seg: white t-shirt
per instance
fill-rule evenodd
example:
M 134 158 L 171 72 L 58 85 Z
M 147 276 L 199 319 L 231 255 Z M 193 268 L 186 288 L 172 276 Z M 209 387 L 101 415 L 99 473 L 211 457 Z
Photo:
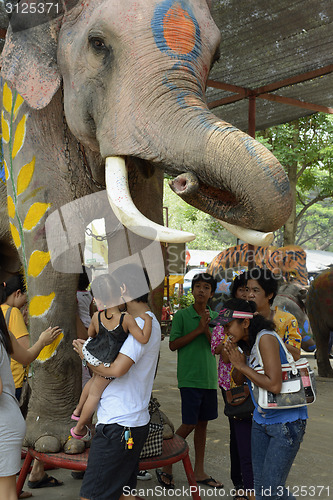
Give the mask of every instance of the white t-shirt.
M 116 423 L 123 426 L 130 427 L 136 427 L 146 425 L 149 420 L 148 404 L 150 399 L 156 368 L 160 346 L 161 336 L 161 332 L 160 325 L 153 313 L 147 312 L 153 318 L 152 325 L 152 332 L 148 343 L 144 345 L 135 340 L 130 333 L 119 352 L 132 359 L 134 363 L 126 374 L 111 381 L 104 391 L 100 400 L 97 411 L 97 424 L 111 424 Z M 144 320 L 139 317 L 135 318 L 139 327 L 143 329 Z

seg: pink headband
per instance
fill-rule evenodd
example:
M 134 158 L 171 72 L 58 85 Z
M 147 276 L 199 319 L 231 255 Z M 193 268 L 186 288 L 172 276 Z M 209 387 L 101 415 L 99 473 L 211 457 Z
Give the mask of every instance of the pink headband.
M 248 318 L 250 319 L 254 317 L 253 313 L 240 311 L 233 311 L 232 319 L 233 318 L 243 319 Z

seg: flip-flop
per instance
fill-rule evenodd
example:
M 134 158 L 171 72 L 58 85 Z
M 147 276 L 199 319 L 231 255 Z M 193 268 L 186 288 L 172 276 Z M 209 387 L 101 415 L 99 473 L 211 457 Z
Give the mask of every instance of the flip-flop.
M 71 415 L 71 419 L 75 421 L 79 421 L 80 417 L 80 416 L 75 415 L 73 411 L 73 414 Z
M 48 476 L 46 473 L 43 478 L 37 481 L 28 481 L 27 486 L 31 489 L 41 488 L 48 487 L 55 487 L 63 485 L 63 482 L 59 481 L 55 478 L 52 476 Z
M 171 481 L 173 480 L 173 475 L 171 474 L 169 474 L 158 469 L 155 470 L 158 482 L 165 488 L 168 489 L 174 489 L 175 487 L 175 486 Z M 166 483 L 164 480 L 163 482 L 163 477 L 169 480 L 170 481 L 169 483 Z
M 72 437 L 78 440 L 81 440 L 85 442 L 89 442 L 91 439 L 91 434 L 90 429 L 86 426 L 87 431 L 85 435 L 79 435 L 74 432 L 74 428 L 76 427 L 71 428 L 70 431 Z
M 196 480 L 197 484 L 202 484 L 202 485 L 217 489 L 225 488 L 223 484 L 219 485 L 218 485 L 216 480 L 210 476 L 210 477 L 207 478 L 203 480 Z M 212 482 L 216 483 L 216 485 L 208 484 Z

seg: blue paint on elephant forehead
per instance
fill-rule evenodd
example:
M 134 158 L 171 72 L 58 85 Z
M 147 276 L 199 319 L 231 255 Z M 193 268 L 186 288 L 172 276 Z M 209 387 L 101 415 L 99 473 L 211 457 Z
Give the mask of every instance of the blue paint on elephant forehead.
M 201 32 L 197 21 L 191 8 L 186 0 L 165 0 L 159 4 L 156 8 L 151 22 L 151 26 L 153 33 L 156 45 L 160 51 L 165 53 L 171 57 L 176 58 L 180 60 L 193 61 L 198 58 L 201 52 Z M 169 45 L 165 37 L 165 27 L 164 23 L 166 19 L 167 14 L 171 11 L 172 7 L 177 7 L 178 5 L 183 10 L 191 20 L 195 29 L 195 41 L 193 49 L 188 53 L 180 53 L 172 49 Z

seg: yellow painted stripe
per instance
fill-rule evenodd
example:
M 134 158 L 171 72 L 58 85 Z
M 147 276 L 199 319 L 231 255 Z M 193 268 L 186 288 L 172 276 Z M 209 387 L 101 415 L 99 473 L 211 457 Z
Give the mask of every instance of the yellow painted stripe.
M 9 178 L 9 172 L 6 161 L 4 158 L 4 162 L 5 176 L 7 182 Z
M 50 308 L 55 297 L 55 293 L 53 292 L 49 295 L 45 295 L 34 296 L 31 300 L 29 306 L 29 312 L 30 316 L 35 317 L 40 317 L 46 314 Z
M 37 250 L 31 254 L 29 261 L 28 270 L 28 275 L 34 277 L 35 277 L 39 276 L 46 266 L 50 260 L 50 253 Z
M 13 113 L 14 111 L 14 120 L 16 119 L 19 109 L 24 101 L 24 100 L 21 95 L 17 94 L 17 97 L 15 103 Z
M 44 347 L 37 358 L 40 362 L 44 362 L 49 359 L 56 354 L 56 351 L 58 346 L 64 337 L 64 333 L 61 333 L 55 340 L 53 343 L 48 346 Z
M 13 145 L 12 156 L 14 159 L 22 147 L 25 139 L 26 127 L 26 123 L 27 115 L 24 115 L 18 124 L 14 135 L 14 140 Z
M 12 94 L 11 90 L 8 86 L 6 82 L 3 87 L 3 106 L 8 113 L 11 113 L 12 105 Z
M 6 143 L 8 143 L 10 139 L 9 127 L 8 123 L 4 117 L 4 113 L 2 110 L 1 119 L 2 137 L 3 141 Z
M 51 205 L 46 203 L 41 203 L 37 202 L 32 205 L 29 209 L 27 213 L 23 224 L 23 228 L 28 231 L 29 231 L 36 227 L 36 226 L 44 215 L 48 209 Z
M 15 205 L 11 196 L 8 196 L 7 198 L 7 202 L 8 214 L 10 218 L 14 219 L 16 211 L 15 206 Z
M 10 222 L 10 228 L 13 240 L 15 245 L 17 249 L 19 249 L 21 245 L 21 241 L 19 233 L 16 227 Z
M 35 156 L 34 156 L 31 162 L 27 164 L 23 165 L 19 172 L 17 180 L 17 195 L 19 195 L 26 190 L 30 183 L 35 169 L 35 160 L 36 160 Z

